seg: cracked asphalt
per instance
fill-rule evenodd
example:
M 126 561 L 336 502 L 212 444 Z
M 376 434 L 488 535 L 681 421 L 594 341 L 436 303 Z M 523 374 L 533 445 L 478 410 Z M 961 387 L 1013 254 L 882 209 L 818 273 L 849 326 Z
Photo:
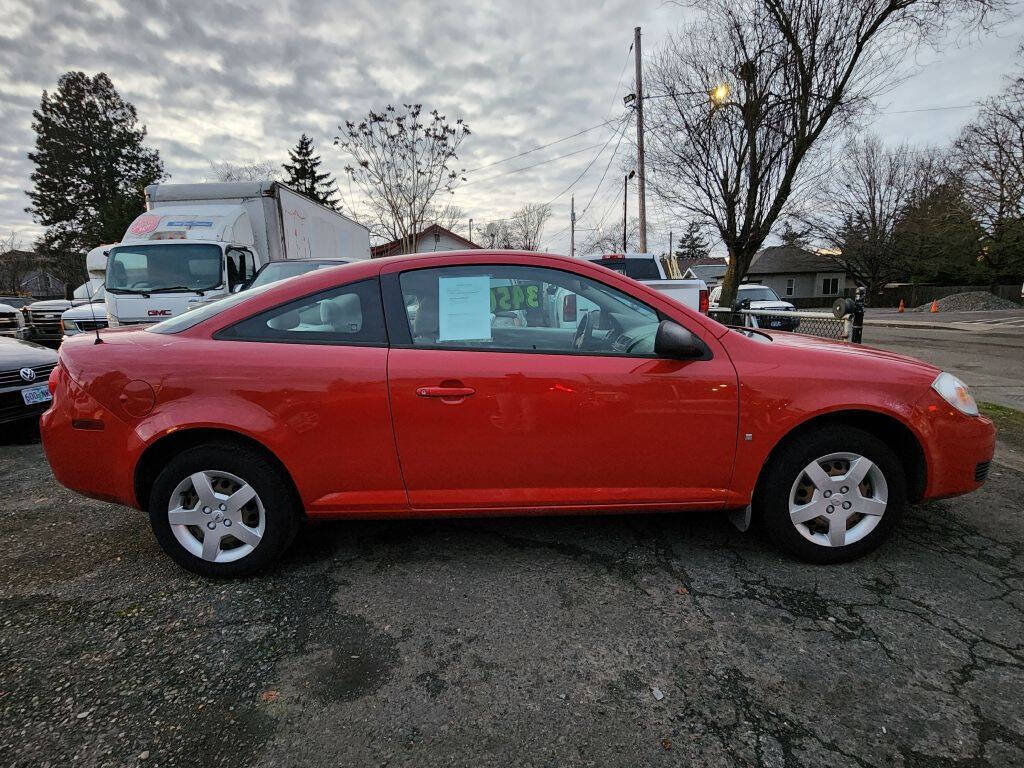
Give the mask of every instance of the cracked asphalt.
M 0 766 L 301 766 L 677 765 L 726 766 L 1019 766 L 1024 764 L 1024 529 L 1024 472 L 999 463 L 979 494 L 912 508 L 891 541 L 867 559 L 843 566 L 817 567 L 786 560 L 757 535 L 738 534 L 717 514 L 337 523 L 305 527 L 282 567 L 258 580 L 206 582 L 181 571 L 158 550 L 141 513 L 81 498 L 57 486 L 32 435 L 0 445 L 0 624 Z

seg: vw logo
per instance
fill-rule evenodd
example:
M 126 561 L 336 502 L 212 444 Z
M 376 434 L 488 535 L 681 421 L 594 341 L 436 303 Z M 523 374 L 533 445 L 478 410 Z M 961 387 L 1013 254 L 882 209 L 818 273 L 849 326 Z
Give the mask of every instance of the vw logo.
M 22 379 L 27 382 L 32 382 L 36 380 L 37 376 L 36 372 L 31 368 L 26 367 L 19 370 L 19 374 Z

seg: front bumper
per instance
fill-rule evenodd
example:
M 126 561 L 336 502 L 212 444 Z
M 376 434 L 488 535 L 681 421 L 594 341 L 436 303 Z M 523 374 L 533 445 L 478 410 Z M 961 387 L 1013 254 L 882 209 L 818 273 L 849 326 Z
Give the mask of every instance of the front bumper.
M 996 430 L 992 421 L 984 416 L 972 417 L 963 415 L 935 394 L 924 407 L 928 417 L 928 434 L 924 442 L 928 471 L 924 499 L 937 499 L 969 493 L 980 488 L 987 478 L 989 466 L 995 451 Z

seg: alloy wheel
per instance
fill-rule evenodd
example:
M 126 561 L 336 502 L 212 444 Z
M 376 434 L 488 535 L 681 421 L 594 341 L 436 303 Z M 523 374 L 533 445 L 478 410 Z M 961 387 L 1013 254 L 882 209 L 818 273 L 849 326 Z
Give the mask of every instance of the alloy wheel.
M 888 487 L 884 474 L 876 463 L 859 454 L 848 452 L 837 452 L 815 459 L 802 470 L 792 486 L 789 498 L 789 511 L 791 522 L 803 537 L 816 544 L 826 547 L 839 547 L 851 544 L 864 538 L 876 527 L 886 511 L 888 500 Z
M 190 553 L 207 561 L 220 563 L 236 561 L 250 554 L 259 544 L 265 532 L 266 516 L 263 504 L 254 487 L 238 476 L 219 470 L 204 470 L 190 474 L 178 484 L 169 498 L 167 515 L 171 530 L 178 542 Z

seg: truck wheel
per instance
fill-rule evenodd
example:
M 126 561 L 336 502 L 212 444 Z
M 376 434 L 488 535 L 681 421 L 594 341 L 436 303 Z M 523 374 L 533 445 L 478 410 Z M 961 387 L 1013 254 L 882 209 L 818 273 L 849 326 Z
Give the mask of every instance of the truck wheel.
M 887 537 L 906 505 L 906 480 L 901 462 L 884 443 L 869 433 L 852 427 L 830 426 L 794 440 L 780 450 L 765 468 L 754 506 L 764 529 L 777 546 L 805 561 L 822 564 L 848 561 L 872 551 Z
M 276 562 L 295 536 L 299 513 L 288 483 L 279 470 L 260 453 L 239 445 L 211 444 L 188 449 L 172 459 L 157 477 L 150 495 L 149 516 L 154 533 L 163 550 L 182 567 L 199 575 L 211 577 L 243 577 L 262 571 Z

